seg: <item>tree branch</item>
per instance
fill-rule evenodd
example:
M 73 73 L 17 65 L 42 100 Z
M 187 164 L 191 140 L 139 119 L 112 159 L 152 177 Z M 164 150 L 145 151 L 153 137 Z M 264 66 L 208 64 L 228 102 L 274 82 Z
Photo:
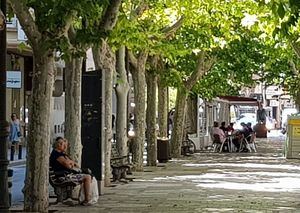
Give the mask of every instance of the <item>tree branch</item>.
M 139 54 L 138 59 L 138 66 L 145 66 L 146 63 L 148 58 L 148 53 L 150 53 L 146 50 L 143 50 L 145 51 L 141 51 Z
M 74 17 L 75 17 L 77 13 L 76 12 L 74 13 L 69 15 L 69 16 L 66 21 L 66 24 L 64 26 L 57 34 L 60 38 L 60 36 L 65 36 L 67 39 L 69 35 L 68 35 L 70 27 L 72 26 L 72 22 Z
M 182 25 L 184 20 L 184 16 L 180 16 L 182 17 L 175 23 L 171 26 L 164 28 L 162 31 L 165 35 L 167 38 L 173 35 Z
M 140 5 L 134 10 L 133 11 L 131 14 L 131 19 L 139 17 L 148 9 L 149 9 L 149 8 L 148 4 L 143 1 L 142 1 Z
M 76 32 L 72 24 L 69 28 L 68 33 L 68 38 L 71 40 L 69 41 L 74 41 L 76 37 Z
M 106 9 L 104 14 L 102 18 L 102 22 L 100 24 L 99 28 L 102 30 L 107 31 L 112 30 L 115 25 L 117 21 L 119 10 L 122 0 L 111 0 L 109 5 Z
M 293 60 L 290 60 L 289 63 L 294 74 L 297 75 L 299 74 L 299 71 L 297 69 L 295 64 Z
M 35 22 L 33 17 L 32 16 L 29 11 L 29 9 L 26 5 L 26 1 L 22 0 L 8 0 L 14 12 L 17 16 L 18 19 L 21 24 L 22 27 L 32 46 L 32 48 L 38 48 L 38 44 L 42 37 Z
M 133 69 L 137 69 L 138 65 L 138 62 L 136 58 L 132 52 L 133 51 L 129 50 L 127 52 L 129 60 L 129 63 L 135 68 Z
M 299 43 L 293 42 L 291 42 L 291 45 L 298 58 L 300 58 L 300 48 Z
M 200 55 L 196 69 L 194 71 L 185 83 L 185 87 L 189 90 L 193 89 L 192 88 L 202 76 L 210 70 L 215 62 L 216 59 L 213 57 L 209 57 L 209 59 L 204 51 L 200 53 Z
M 101 70 L 102 67 L 99 59 L 100 57 L 100 48 L 96 46 L 93 46 L 92 48 L 93 58 L 95 65 L 96 70 Z

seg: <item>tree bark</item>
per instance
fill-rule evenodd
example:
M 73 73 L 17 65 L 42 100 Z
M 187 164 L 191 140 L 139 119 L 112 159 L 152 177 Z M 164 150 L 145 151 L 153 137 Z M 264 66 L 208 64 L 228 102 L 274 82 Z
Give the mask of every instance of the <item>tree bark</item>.
M 156 75 L 154 72 L 148 71 L 146 75 L 147 89 L 147 102 L 146 121 L 147 127 L 146 131 L 147 145 L 147 165 L 150 166 L 156 166 L 157 164 L 157 143 L 156 122 L 156 115 L 157 111 L 156 102 L 156 97 L 157 79 Z
M 116 126 L 116 140 L 117 148 L 119 152 L 122 156 L 124 156 L 128 154 L 127 143 L 128 139 L 127 134 L 127 102 L 128 94 L 130 87 L 127 78 L 126 70 L 125 65 L 125 47 L 123 46 L 118 50 L 117 55 L 117 67 L 118 79 L 118 83 L 115 89 L 117 98 L 117 105 Z
M 146 96 L 145 87 L 146 89 L 145 70 L 145 65 L 147 60 L 148 54 L 147 52 L 141 52 L 137 60 L 134 59 L 132 54 L 129 54 L 130 62 L 133 65 L 131 70 L 132 74 L 134 89 L 135 114 L 135 127 L 134 125 L 135 136 L 132 142 L 133 155 L 132 158 L 133 162 L 134 170 L 139 171 L 143 171 L 143 157 L 145 137 L 145 122 L 146 112 L 145 108 L 146 102 L 145 98 Z
M 26 168 L 26 172 L 24 192 L 24 210 L 27 212 L 48 212 L 49 198 L 48 188 L 49 178 L 49 168 L 50 134 L 50 117 L 52 109 L 51 98 L 53 90 L 54 76 L 54 54 L 53 47 L 49 47 L 49 41 L 53 41 L 64 36 L 68 31 L 75 13 L 67 13 L 64 19 L 62 26 L 60 26 L 53 31 L 45 32 L 40 32 L 38 27 L 32 14 L 31 14 L 27 5 L 28 1 L 9 0 L 10 5 L 17 17 L 24 31 L 33 50 L 34 59 L 34 67 L 32 85 L 32 100 L 29 112 L 29 119 L 30 123 L 29 127 Z
M 48 186 L 49 178 L 49 167 L 48 169 L 49 161 L 50 139 L 50 122 L 49 122 L 51 111 L 51 98 L 53 89 L 54 77 L 54 54 L 51 52 L 42 53 L 38 52 L 34 52 L 34 62 L 35 67 L 33 73 L 32 98 L 29 113 L 29 119 L 30 121 L 27 150 L 27 159 L 26 163 L 27 165 L 24 191 L 24 210 L 30 212 L 48 212 L 49 198 Z
M 185 133 L 192 134 L 197 133 L 197 97 L 193 96 L 188 96 L 187 101 L 186 113 L 185 124 Z
M 102 98 L 105 99 L 104 114 L 104 133 L 103 137 L 105 142 L 104 147 L 104 183 L 105 187 L 110 185 L 111 167 L 110 163 L 111 153 L 112 127 L 112 93 L 113 75 L 116 70 L 116 62 L 115 55 L 107 42 L 107 36 L 100 36 L 101 40 L 100 47 L 93 47 L 93 55 L 96 68 L 103 72 L 105 87 L 105 97 Z M 101 19 L 99 23 L 98 29 L 102 32 L 107 33 L 113 29 L 118 19 L 119 10 L 122 0 L 110 0 L 108 5 L 103 13 L 103 17 Z
M 158 80 L 158 120 L 159 130 L 158 137 L 163 138 L 167 138 L 168 136 L 168 88 L 164 86 L 160 80 Z
M 117 69 L 115 69 L 116 61 L 115 55 L 109 46 L 103 39 L 100 48 L 93 48 L 93 55 L 95 63 L 96 69 L 101 70 L 104 77 L 105 91 L 103 99 L 105 99 L 104 113 L 104 142 L 105 140 L 104 149 L 104 165 L 105 163 L 104 170 L 104 186 L 110 186 L 111 168 L 110 162 L 111 154 L 112 127 L 112 103 L 113 75 Z
M 81 164 L 82 145 L 81 142 L 81 88 L 82 70 L 82 66 L 83 58 L 82 57 L 78 58 L 71 58 L 71 60 L 66 62 L 65 77 L 65 132 L 65 136 L 68 140 L 70 145 L 69 153 L 72 159 Z
M 171 157 L 177 158 L 180 157 L 181 153 L 181 145 L 183 138 L 183 131 L 185 115 L 185 110 L 187 95 L 188 95 L 187 91 L 183 88 L 178 88 L 177 93 L 175 109 L 174 118 L 174 125 L 173 130 L 171 136 Z

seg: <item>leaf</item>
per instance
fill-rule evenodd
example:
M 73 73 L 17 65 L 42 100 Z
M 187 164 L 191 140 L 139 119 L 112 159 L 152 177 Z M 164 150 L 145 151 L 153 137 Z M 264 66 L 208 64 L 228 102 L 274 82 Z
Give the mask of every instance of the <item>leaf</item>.
M 20 43 L 19 43 L 17 47 L 20 52 L 21 52 L 29 48 L 27 44 L 26 46 L 26 43 L 22 42 Z
M 280 18 L 283 19 L 285 15 L 285 11 L 283 3 L 280 3 L 278 6 L 277 12 Z
M 298 0 L 289 0 L 289 4 L 292 6 L 295 6 L 300 7 L 300 1 Z

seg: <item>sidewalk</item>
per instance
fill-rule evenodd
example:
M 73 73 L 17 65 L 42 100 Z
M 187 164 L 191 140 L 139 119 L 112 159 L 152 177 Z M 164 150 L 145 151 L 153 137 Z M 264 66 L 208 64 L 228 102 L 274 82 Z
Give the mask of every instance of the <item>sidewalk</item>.
M 26 164 L 26 147 L 23 147 L 22 150 L 22 159 L 18 159 L 18 149 L 15 153 L 14 157 L 14 161 L 9 161 L 9 167 L 12 167 Z M 10 154 L 11 150 L 9 149 L 8 148 L 7 157 L 8 155 L 8 160 L 10 160 Z
M 300 212 L 300 173 L 299 160 L 286 160 L 282 155 L 282 150 L 283 144 L 282 139 L 277 141 L 273 138 L 266 139 L 257 139 L 258 153 L 197 153 L 192 156 L 179 159 L 175 159 L 165 164 L 161 164 L 157 167 L 146 167 L 144 172 L 134 173 L 134 181 L 127 184 L 119 184 L 115 187 L 111 187 L 105 188 L 105 192 L 96 205 L 89 207 L 85 207 L 78 205 L 72 207 L 62 204 L 54 205 L 49 208 L 58 212 L 101 212 L 105 213 L 109 212 L 124 213 L 135 212 L 139 213 L 144 212 L 154 213 L 158 212 L 167 213 L 181 212 L 185 213 L 204 212 Z

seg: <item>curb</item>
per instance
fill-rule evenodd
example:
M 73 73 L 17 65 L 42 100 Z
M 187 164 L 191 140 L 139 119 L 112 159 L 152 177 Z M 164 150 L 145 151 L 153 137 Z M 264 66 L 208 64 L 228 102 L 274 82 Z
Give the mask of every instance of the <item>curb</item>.
M 27 164 L 26 163 L 26 159 L 20 159 L 22 160 L 9 161 L 9 167 L 19 166 Z

